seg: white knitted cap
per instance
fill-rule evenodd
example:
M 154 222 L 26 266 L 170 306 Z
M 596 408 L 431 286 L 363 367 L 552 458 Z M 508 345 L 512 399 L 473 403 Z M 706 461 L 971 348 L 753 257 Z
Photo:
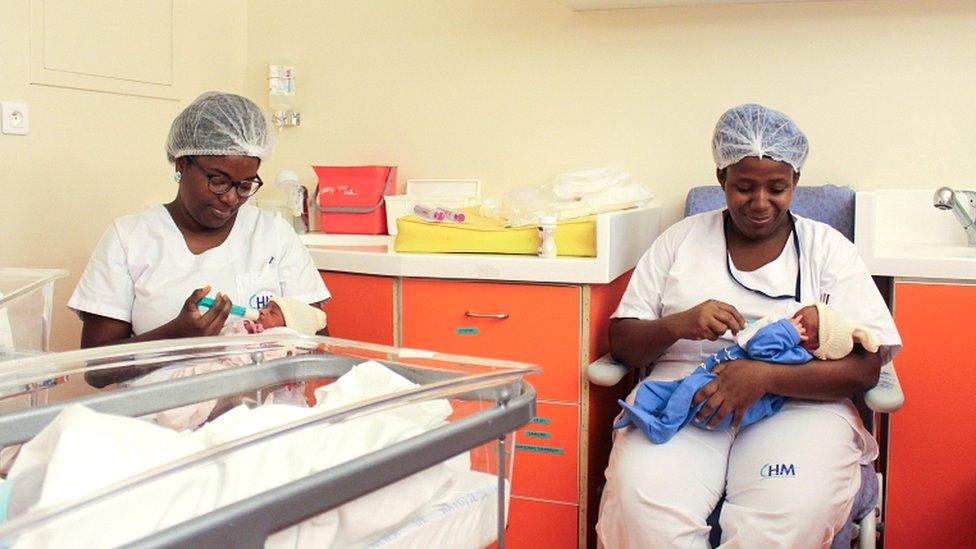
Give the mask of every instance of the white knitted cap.
M 282 312 L 286 326 L 302 334 L 309 335 L 313 335 L 322 329 L 327 325 L 327 316 L 325 312 L 318 308 L 294 299 L 276 296 L 271 298 L 272 302 L 278 305 Z
M 877 352 L 879 345 L 879 340 L 871 331 L 860 325 L 855 324 L 844 317 L 828 308 L 826 304 L 818 302 L 817 307 L 819 319 L 819 348 L 813 351 L 813 355 L 824 360 L 833 360 L 845 357 L 852 351 L 855 340 L 866 350 L 870 352 Z

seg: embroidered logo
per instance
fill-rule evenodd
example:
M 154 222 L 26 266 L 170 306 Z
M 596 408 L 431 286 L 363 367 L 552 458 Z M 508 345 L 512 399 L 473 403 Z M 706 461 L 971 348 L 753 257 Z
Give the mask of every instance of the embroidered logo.
M 760 476 L 763 478 L 773 478 L 796 477 L 796 471 L 795 464 L 787 464 L 785 463 L 775 464 L 766 463 L 760 467 Z
M 270 291 L 264 290 L 251 295 L 248 301 L 249 306 L 253 309 L 260 310 L 267 306 L 274 294 Z

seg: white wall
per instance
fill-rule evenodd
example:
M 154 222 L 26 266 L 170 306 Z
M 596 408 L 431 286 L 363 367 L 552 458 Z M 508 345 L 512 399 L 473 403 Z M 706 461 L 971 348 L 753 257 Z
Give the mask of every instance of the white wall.
M 715 121 L 725 108 L 744 102 L 760 102 L 788 112 L 809 135 L 813 149 L 802 179 L 806 184 L 839 183 L 859 188 L 896 187 L 976 186 L 971 170 L 976 154 L 976 1 L 904 0 L 717 5 L 574 13 L 557 0 L 335 0 L 324 2 L 249 0 L 247 89 L 253 97 L 263 93 L 268 57 L 286 55 L 296 58 L 304 126 L 284 131 L 270 169 L 301 168 L 308 183 L 315 181 L 308 164 L 398 163 L 401 183 L 409 178 L 466 177 L 482 179 L 488 195 L 584 165 L 614 165 L 652 185 L 667 207 L 665 222 L 676 220 L 688 187 L 715 182 L 708 140 Z
M 175 194 L 172 171 L 165 159 L 164 144 L 171 120 L 198 93 L 212 89 L 242 92 L 244 85 L 247 7 L 243 0 L 176 1 L 176 61 L 187 92 L 179 102 L 30 84 L 29 69 L 30 0 L 3 0 L 0 23 L 0 100 L 28 102 L 31 126 L 29 136 L 0 136 L 0 266 L 66 268 L 72 275 L 56 283 L 52 345 L 57 350 L 77 348 L 81 323 L 64 306 L 97 240 L 115 217 L 141 210 L 146 204 L 170 201 Z M 106 13 L 118 26 L 127 24 L 115 14 Z M 109 56 L 120 54 L 114 50 L 94 53 Z

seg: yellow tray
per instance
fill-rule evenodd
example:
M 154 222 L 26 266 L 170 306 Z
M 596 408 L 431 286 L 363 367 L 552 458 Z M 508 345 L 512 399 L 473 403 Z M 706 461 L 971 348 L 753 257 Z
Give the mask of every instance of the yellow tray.
M 538 254 L 539 232 L 536 226 L 507 228 L 498 220 L 478 215 L 479 207 L 461 208 L 465 215 L 465 223 L 430 222 L 413 215 L 397 218 L 397 232 L 394 248 L 397 252 L 448 253 Z M 558 222 L 556 233 L 557 255 L 562 256 L 596 257 L 596 230 L 595 215 Z

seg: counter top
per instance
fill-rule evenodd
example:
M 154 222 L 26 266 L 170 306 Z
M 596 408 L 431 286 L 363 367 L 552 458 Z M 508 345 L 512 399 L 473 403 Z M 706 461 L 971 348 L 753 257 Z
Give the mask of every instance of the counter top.
M 855 244 L 872 275 L 952 281 L 976 281 L 976 247 L 967 246 L 965 232 L 952 213 L 934 208 L 932 200 L 934 193 L 934 189 L 860 191 L 856 196 Z
M 597 255 L 591 258 L 561 257 L 546 259 L 530 255 L 483 254 L 440 254 L 398 253 L 393 250 L 393 236 L 349 235 L 314 233 L 301 235 L 318 269 L 353 273 L 405 277 L 488 280 L 580 284 L 602 284 L 609 283 L 633 267 L 660 232 L 661 207 L 654 201 L 646 207 L 601 214 L 596 217 Z

